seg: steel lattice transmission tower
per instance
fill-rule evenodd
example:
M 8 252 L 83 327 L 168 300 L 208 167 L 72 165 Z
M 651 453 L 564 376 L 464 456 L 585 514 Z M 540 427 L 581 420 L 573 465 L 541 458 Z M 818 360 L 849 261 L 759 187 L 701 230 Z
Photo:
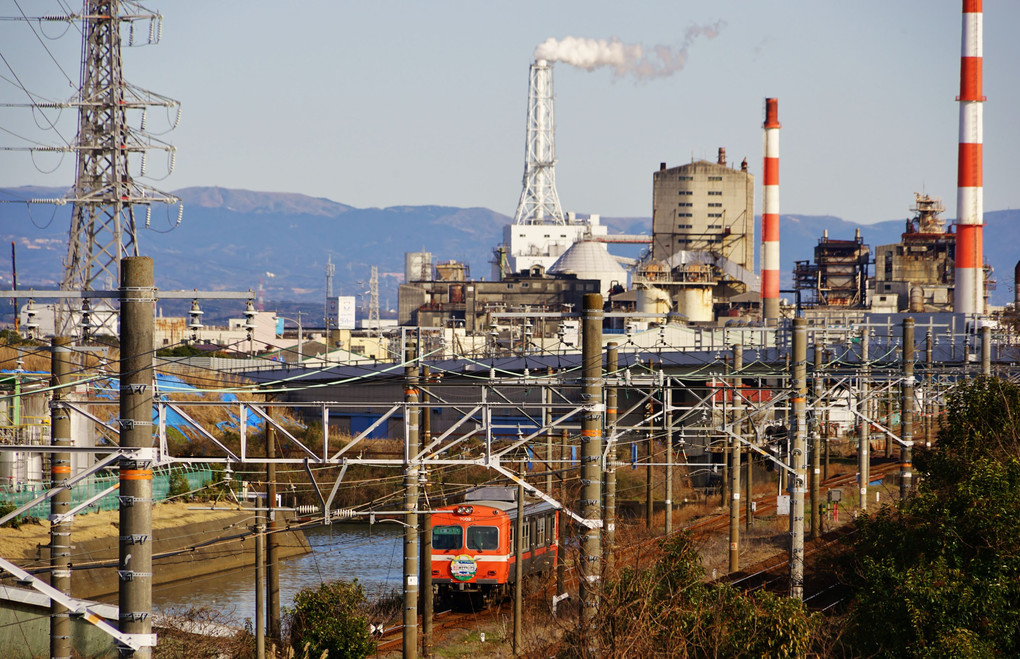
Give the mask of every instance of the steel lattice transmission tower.
M 513 224 L 565 224 L 564 218 L 555 184 L 555 133 L 552 64 L 539 58 L 530 67 L 528 113 L 526 141 L 526 158 L 522 192 Z
M 146 110 L 151 107 L 176 108 L 179 122 L 179 102 L 131 85 L 124 80 L 122 68 L 122 30 L 127 29 L 130 45 L 134 45 L 134 24 L 143 20 L 149 23 L 148 43 L 157 43 L 162 17 L 147 10 L 136 2 L 113 0 L 85 0 L 82 24 L 81 84 L 78 94 L 79 126 L 73 150 L 77 152 L 76 177 L 70 200 L 73 204 L 68 248 L 61 288 L 67 290 L 99 290 L 117 285 L 121 258 L 139 255 L 136 206 L 146 206 L 145 225 L 149 223 L 152 203 L 179 204 L 179 199 L 136 181 L 129 169 L 129 155 L 140 155 L 139 176 L 145 176 L 146 154 L 149 149 L 160 149 L 168 154 L 170 171 L 173 167 L 174 147 L 150 136 L 146 131 Z M 58 315 L 57 332 L 69 334 L 73 320 L 72 310 L 66 307 Z M 140 113 L 139 128 L 132 128 L 128 122 L 128 113 Z M 183 209 L 179 206 L 177 223 Z

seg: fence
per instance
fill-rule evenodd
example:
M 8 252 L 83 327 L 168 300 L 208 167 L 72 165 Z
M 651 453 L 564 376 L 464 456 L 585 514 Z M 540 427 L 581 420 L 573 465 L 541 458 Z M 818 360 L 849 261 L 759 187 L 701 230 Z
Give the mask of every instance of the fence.
M 200 488 L 213 479 L 213 470 L 207 467 L 185 465 L 158 467 L 153 470 L 153 502 L 163 501 L 168 497 L 172 473 L 182 473 L 187 480 L 190 491 Z M 89 477 L 71 487 L 71 506 L 76 506 L 119 482 L 119 476 L 114 472 Z M 21 506 L 39 495 L 43 490 L 34 490 L 12 491 L 4 486 L 0 486 L 0 502 Z M 84 512 L 99 510 L 115 510 L 119 507 L 118 492 L 114 490 L 89 506 Z M 45 519 L 50 513 L 50 502 L 44 502 L 32 507 L 25 515 Z

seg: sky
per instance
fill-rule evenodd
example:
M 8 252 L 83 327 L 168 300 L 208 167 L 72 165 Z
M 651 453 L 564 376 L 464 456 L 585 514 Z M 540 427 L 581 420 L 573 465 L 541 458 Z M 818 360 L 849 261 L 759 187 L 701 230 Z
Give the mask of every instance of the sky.
M 184 2 L 149 0 L 144 5 L 165 17 L 159 45 L 123 49 L 123 68 L 127 81 L 182 102 L 180 126 L 162 137 L 177 147 L 174 172 L 166 178 L 166 158 L 154 155 L 148 162 L 149 183 L 164 190 L 208 186 L 305 193 L 360 207 L 412 205 L 482 206 L 512 216 L 522 189 L 529 67 L 537 47 L 551 38 L 616 39 L 624 45 L 667 46 L 674 57 L 672 74 L 638 79 L 603 67 L 590 71 L 560 62 L 554 68 L 558 192 L 565 210 L 614 216 L 651 216 L 652 174 L 662 161 L 672 166 L 702 158 L 714 160 L 721 145 L 733 164 L 746 157 L 761 189 L 763 98 L 779 98 L 782 213 L 831 215 L 862 224 L 907 217 L 916 191 L 943 198 L 949 218 L 955 216 L 961 2 L 945 0 L 782 1 L 604 0 L 315 1 L 211 0 Z M 985 211 L 1020 207 L 1020 186 L 1015 185 L 1020 136 L 1015 120 L 1020 94 L 1015 71 L 1020 62 L 1020 4 L 1014 0 L 985 0 Z M 0 103 L 26 102 L 14 76 L 33 94 L 47 98 L 69 98 L 79 77 L 80 32 L 65 25 L 0 20 Z M 44 127 L 53 120 L 65 140 L 75 135 L 75 113 L 0 107 L 0 147 L 61 143 L 60 137 Z M 0 185 L 72 185 L 73 158 L 4 150 L 0 155 Z M 0 0 L 0 16 L 59 14 L 59 0 Z M 167 118 L 151 113 L 147 123 L 152 132 L 168 128 Z M 136 42 L 148 36 L 148 24 L 138 24 Z

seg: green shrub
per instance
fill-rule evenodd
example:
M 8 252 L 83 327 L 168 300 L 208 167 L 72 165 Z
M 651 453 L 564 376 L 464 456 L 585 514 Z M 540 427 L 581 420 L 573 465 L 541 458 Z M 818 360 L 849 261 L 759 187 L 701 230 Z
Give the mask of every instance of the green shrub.
M 367 618 L 364 611 L 366 600 L 363 588 L 356 580 L 352 582 L 336 581 L 321 584 L 318 589 L 304 589 L 296 595 L 293 609 L 286 608 L 285 612 L 292 648 L 300 654 L 309 643 L 308 656 L 318 657 L 327 649 L 329 659 L 360 659 L 375 651 L 375 643 L 370 637 Z

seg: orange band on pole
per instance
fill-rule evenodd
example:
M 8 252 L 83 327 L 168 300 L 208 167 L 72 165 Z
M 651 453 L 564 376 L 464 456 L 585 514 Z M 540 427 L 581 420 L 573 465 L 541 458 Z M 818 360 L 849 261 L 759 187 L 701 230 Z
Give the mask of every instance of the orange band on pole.
M 152 469 L 120 469 L 120 480 L 152 480 Z
M 56 474 L 64 474 L 71 473 L 71 466 L 52 466 L 51 473 Z
M 593 430 L 582 430 L 581 435 L 585 437 L 597 437 L 601 435 L 601 431 L 597 429 Z

